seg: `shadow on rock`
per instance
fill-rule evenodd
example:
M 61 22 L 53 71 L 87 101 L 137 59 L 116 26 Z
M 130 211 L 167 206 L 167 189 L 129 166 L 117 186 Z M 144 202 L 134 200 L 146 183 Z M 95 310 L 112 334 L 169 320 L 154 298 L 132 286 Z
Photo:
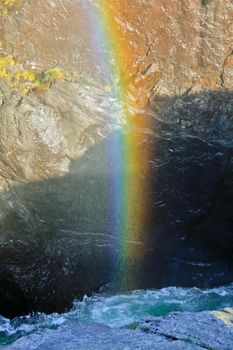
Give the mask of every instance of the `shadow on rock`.
M 232 254 L 233 240 L 232 234 L 233 226 L 232 216 L 233 210 L 233 92 L 223 91 L 173 97 L 157 97 L 151 104 L 153 113 L 148 113 L 152 127 L 150 132 L 142 130 L 151 146 L 148 161 L 151 171 L 142 181 L 149 183 L 148 190 L 144 197 L 148 199 L 150 206 L 150 219 L 144 233 L 144 260 L 130 272 L 136 276 L 134 288 L 158 288 L 170 285 L 208 287 L 230 282 L 233 278 Z M 35 311 L 52 312 L 56 311 L 61 312 L 70 307 L 74 299 L 97 291 L 103 286 L 114 281 L 119 253 L 119 238 L 111 229 L 112 218 L 109 207 L 113 190 L 110 185 L 118 175 L 109 170 L 114 168 L 114 159 L 109 158 L 108 153 L 113 137 L 119 137 L 122 131 L 117 131 L 88 150 L 81 159 L 73 161 L 69 175 L 43 181 L 9 187 L 9 191 L 1 194 L 0 209 L 1 214 L 0 267 L 0 314 L 10 317 Z

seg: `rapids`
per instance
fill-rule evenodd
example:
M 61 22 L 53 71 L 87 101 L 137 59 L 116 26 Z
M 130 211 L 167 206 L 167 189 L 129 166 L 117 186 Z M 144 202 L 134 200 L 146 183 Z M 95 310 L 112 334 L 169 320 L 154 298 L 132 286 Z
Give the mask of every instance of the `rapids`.
M 82 302 L 78 301 L 74 302 L 74 306 L 69 312 L 61 314 L 56 313 L 48 315 L 40 313 L 26 316 L 18 317 L 12 320 L 0 317 L 0 346 L 13 343 L 16 340 L 22 337 L 26 337 L 32 334 L 43 334 L 48 330 L 57 329 L 66 322 L 72 321 L 83 324 L 93 322 L 109 326 L 113 328 L 118 328 L 130 325 L 133 327 L 134 322 L 150 317 L 166 315 L 174 311 L 189 311 L 196 312 L 208 310 L 219 310 L 233 305 L 233 284 L 222 287 L 202 290 L 197 288 L 191 288 L 187 289 L 174 287 L 165 288 L 158 290 L 138 290 L 128 293 L 111 295 L 103 293 L 94 295 L 91 297 L 84 297 Z

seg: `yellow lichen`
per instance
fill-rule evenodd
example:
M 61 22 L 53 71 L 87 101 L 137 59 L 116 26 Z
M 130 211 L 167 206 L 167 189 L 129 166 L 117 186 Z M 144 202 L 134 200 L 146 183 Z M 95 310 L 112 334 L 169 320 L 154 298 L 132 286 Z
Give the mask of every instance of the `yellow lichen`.
M 63 80 L 66 78 L 64 73 L 58 67 L 54 67 L 49 69 L 45 71 L 40 71 L 33 69 L 31 65 L 25 66 L 14 58 L 10 57 L 0 57 L 0 78 L 6 79 L 10 84 L 12 89 L 19 91 L 23 96 L 34 89 L 45 91 L 49 89 L 52 82 L 59 80 Z
M 3 15 L 7 15 L 10 10 L 12 9 L 20 6 L 22 2 L 22 0 L 0 0 L 0 13 L 1 11 Z
M 45 77 L 46 81 L 63 80 L 64 78 L 64 74 L 59 68 L 55 67 L 50 69 L 45 72 Z
M 35 79 L 35 73 L 33 72 L 31 72 L 27 70 L 21 70 L 23 71 L 19 71 L 15 72 L 14 77 L 16 81 L 28 81 L 33 82 Z
M 51 68 L 46 71 L 37 74 L 35 82 L 35 87 L 39 90 L 48 90 L 52 82 L 59 80 L 64 80 L 65 78 L 65 74 L 57 67 L 53 67 L 55 68 Z

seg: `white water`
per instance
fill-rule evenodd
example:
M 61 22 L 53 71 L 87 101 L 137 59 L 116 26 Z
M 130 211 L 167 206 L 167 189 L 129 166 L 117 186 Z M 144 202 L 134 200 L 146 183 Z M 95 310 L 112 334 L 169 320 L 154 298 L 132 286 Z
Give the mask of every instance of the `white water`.
M 104 324 L 113 327 L 121 327 L 146 318 L 156 316 L 162 316 L 174 311 L 189 311 L 196 312 L 206 310 L 215 310 L 233 306 L 233 283 L 232 285 L 211 289 L 201 290 L 197 288 L 192 288 L 188 289 L 172 287 L 159 290 L 141 290 L 128 293 L 114 295 L 104 294 L 95 295 L 89 298 L 85 297 L 82 302 L 75 302 L 73 309 L 66 313 L 49 315 L 41 314 L 37 314 L 25 317 L 20 317 L 10 321 L 0 317 L 0 344 L 8 344 L 21 337 L 34 333 L 41 333 L 46 332 L 46 329 L 55 329 L 64 323 L 69 320 L 80 322 L 94 322 Z

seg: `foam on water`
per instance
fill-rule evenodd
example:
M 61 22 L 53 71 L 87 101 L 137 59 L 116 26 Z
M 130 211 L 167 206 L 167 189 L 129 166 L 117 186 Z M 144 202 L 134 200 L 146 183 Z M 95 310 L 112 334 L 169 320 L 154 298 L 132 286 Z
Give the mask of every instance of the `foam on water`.
M 104 324 L 113 327 L 121 327 L 142 319 L 153 316 L 162 316 L 174 311 L 190 311 L 195 312 L 207 310 L 217 310 L 233 306 L 233 284 L 227 286 L 211 289 L 202 290 L 197 288 L 192 288 L 188 289 L 172 287 L 159 290 L 139 290 L 128 293 L 112 295 L 106 294 L 95 295 L 89 298 L 85 297 L 82 302 L 75 302 L 73 308 L 68 312 L 60 315 L 58 314 L 47 315 L 39 313 L 30 316 L 20 317 L 10 320 L 0 317 L 0 344 L 8 344 L 23 336 L 26 336 L 33 333 L 42 333 L 49 329 L 56 329 L 65 322 L 69 320 L 80 322 L 94 322 Z

